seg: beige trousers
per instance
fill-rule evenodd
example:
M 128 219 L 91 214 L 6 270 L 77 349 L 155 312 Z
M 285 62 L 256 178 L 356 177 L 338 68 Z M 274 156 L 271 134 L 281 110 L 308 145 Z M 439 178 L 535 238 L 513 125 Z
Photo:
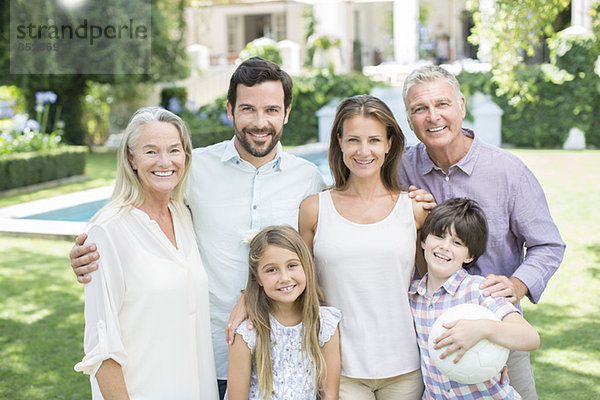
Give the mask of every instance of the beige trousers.
M 423 392 L 424 386 L 421 372 L 419 368 L 418 370 L 390 378 L 378 379 L 362 379 L 350 378 L 343 376 L 340 377 L 340 387 L 339 400 L 345 400 L 417 400 L 421 399 Z

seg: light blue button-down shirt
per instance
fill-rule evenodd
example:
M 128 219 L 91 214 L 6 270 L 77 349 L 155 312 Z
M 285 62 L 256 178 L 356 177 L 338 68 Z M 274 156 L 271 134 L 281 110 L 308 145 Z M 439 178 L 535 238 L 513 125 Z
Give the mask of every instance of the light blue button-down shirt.
M 448 175 L 431 160 L 423 143 L 407 148 L 403 154 L 399 175 L 402 184 L 413 184 L 432 193 L 438 203 L 454 197 L 466 197 L 477 201 L 485 213 L 488 222 L 489 234 L 486 251 L 469 270 L 469 274 L 482 275 L 495 274 L 518 278 L 528 287 L 530 300 L 537 303 L 549 280 L 561 263 L 566 248 L 552 219 L 543 190 L 534 175 L 518 157 L 506 151 L 483 142 L 469 130 L 463 129 L 463 134 L 474 139 L 468 152 L 460 161 L 448 168 Z
M 265 227 L 276 224 L 289 224 L 297 229 L 299 204 L 305 198 L 323 189 L 324 182 L 316 166 L 308 161 L 284 152 L 278 143 L 276 158 L 257 169 L 250 163 L 240 158 L 232 140 L 193 150 L 192 163 L 186 196 L 186 202 L 191 209 L 196 237 L 202 260 L 208 276 L 210 299 L 210 311 L 218 379 L 226 379 L 228 350 L 225 338 L 225 326 L 231 311 L 246 284 L 248 273 L 248 250 L 247 239 Z

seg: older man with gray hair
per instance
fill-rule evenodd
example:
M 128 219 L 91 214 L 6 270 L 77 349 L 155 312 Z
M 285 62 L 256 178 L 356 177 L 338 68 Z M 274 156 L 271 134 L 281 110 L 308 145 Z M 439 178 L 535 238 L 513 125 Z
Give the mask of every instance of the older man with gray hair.
M 487 277 L 481 287 L 485 295 L 503 296 L 516 305 L 526 296 L 534 303 L 538 302 L 551 276 L 555 273 L 563 258 L 565 247 L 558 230 L 552 219 L 543 190 L 533 174 L 520 159 L 506 151 L 483 142 L 471 130 L 461 127 L 466 114 L 465 99 L 455 76 L 439 66 L 424 66 L 412 72 L 404 82 L 403 95 L 409 125 L 421 143 L 405 150 L 399 172 L 401 182 L 422 188 L 432 193 L 438 203 L 454 197 L 463 197 L 476 200 L 485 212 L 489 229 L 488 248 L 469 272 Z M 528 352 L 511 352 L 507 365 L 511 384 L 524 399 L 537 399 L 535 383 Z

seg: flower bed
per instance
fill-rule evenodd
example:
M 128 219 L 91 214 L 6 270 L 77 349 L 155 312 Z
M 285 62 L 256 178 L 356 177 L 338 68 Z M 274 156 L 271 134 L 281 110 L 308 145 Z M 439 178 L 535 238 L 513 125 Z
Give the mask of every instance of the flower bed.
M 51 181 L 84 173 L 87 147 L 79 146 L 69 146 L 61 143 L 62 123 L 55 114 L 54 122 L 50 125 L 50 106 L 56 102 L 56 94 L 50 91 L 36 93 L 36 119 L 30 119 L 28 114 L 20 113 L 15 115 L 11 107 L 15 105 L 16 101 L 2 99 L 3 112 L 0 113 L 3 117 L 12 117 L 2 121 L 2 131 L 0 135 L 0 191 Z M 55 113 L 60 114 L 59 110 Z

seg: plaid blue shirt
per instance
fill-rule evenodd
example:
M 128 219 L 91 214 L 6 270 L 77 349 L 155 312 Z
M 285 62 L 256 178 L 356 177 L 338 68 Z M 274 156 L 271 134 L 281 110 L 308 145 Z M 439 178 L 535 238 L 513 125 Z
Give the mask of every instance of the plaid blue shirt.
M 507 314 L 519 311 L 504 298 L 493 298 L 489 296 L 484 296 L 478 287 L 485 278 L 468 274 L 466 270 L 461 269 L 455 273 L 432 295 L 426 292 L 427 274 L 420 280 L 415 280 L 411 285 L 409 291 L 410 304 L 414 320 L 421 360 L 421 368 L 425 385 L 423 399 L 521 399 L 521 396 L 507 383 L 500 385 L 500 374 L 490 380 L 477 384 L 466 385 L 451 380 L 435 367 L 430 358 L 428 347 L 429 333 L 436 319 L 445 311 L 454 306 L 467 303 L 482 305 L 494 312 L 498 318 L 503 319 Z

